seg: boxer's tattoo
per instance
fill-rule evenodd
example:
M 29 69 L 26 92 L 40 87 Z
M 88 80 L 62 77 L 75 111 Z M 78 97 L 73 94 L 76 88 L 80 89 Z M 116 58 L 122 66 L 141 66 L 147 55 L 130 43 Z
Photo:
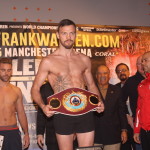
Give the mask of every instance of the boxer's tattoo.
M 63 76 L 58 76 L 56 79 L 54 86 L 53 86 L 55 91 L 58 92 L 62 91 L 68 88 L 68 85 L 70 85 L 70 80 L 62 77 Z

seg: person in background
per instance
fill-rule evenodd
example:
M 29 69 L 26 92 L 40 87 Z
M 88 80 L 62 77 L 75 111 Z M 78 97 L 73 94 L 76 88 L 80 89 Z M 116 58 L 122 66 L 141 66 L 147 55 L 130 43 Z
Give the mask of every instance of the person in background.
M 138 86 L 138 99 L 136 113 L 136 117 L 134 127 L 134 138 L 135 142 L 140 143 L 141 143 L 142 147 L 143 150 L 150 150 L 150 51 L 145 53 L 144 53 L 142 57 L 142 64 L 144 72 L 145 72 L 146 77 L 143 81 L 142 80 Z
M 40 107 L 38 107 L 37 118 L 37 140 L 38 144 L 42 149 L 44 145 L 44 132 L 45 134 L 45 141 L 47 148 L 47 150 L 60 150 L 58 149 L 58 145 L 57 141 L 54 127 L 53 122 L 53 116 L 49 118 L 45 115 Z M 42 98 L 43 102 L 44 100 L 44 104 L 47 104 L 47 97 L 51 96 L 53 93 L 53 91 L 49 83 L 47 82 L 44 84 L 43 84 L 40 90 L 40 91 Z
M 130 108 L 131 112 L 127 111 L 127 116 L 128 122 L 132 130 L 133 130 L 134 126 L 135 117 L 137 105 L 138 93 L 137 89 L 139 84 L 145 77 L 144 71 L 142 65 L 142 55 L 138 57 L 136 63 L 137 70 L 136 74 L 128 78 L 128 79 L 125 83 L 122 89 L 123 91 L 123 99 L 124 101 L 128 101 L 129 99 Z M 134 147 L 137 150 L 142 150 L 142 148 L 140 144 L 136 144 L 135 142 Z
M 122 99 L 122 95 L 121 88 L 115 85 L 109 84 L 110 75 L 110 71 L 108 67 L 105 65 L 99 65 L 96 72 L 97 85 L 105 106 L 105 110 L 104 112 L 100 114 L 96 113 L 95 116 L 95 125 L 96 123 L 95 131 L 95 142 L 94 140 L 95 145 L 99 144 L 103 144 L 104 146 L 104 150 L 120 150 L 121 141 L 123 143 L 125 143 L 127 140 L 127 119 L 125 113 L 125 103 L 123 103 Z
M 130 74 L 129 69 L 129 68 L 126 64 L 122 63 L 121 63 L 117 65 L 115 69 L 115 71 L 119 80 L 120 80 L 120 82 L 116 84 L 118 86 L 122 88 L 124 85 Z
M 121 63 L 116 66 L 115 71 L 116 72 L 118 79 L 119 77 L 120 82 L 115 85 L 119 86 L 120 88 L 124 88 L 123 87 L 125 83 L 129 77 L 130 73 L 128 65 L 125 64 L 125 63 Z M 121 144 L 121 150 L 135 150 L 135 143 L 133 137 L 133 129 L 128 122 L 128 128 L 127 126 L 128 133 L 127 131 L 128 138 L 127 142 L 123 144 Z M 127 118 L 128 120 L 128 116 L 131 115 L 132 115 L 130 106 L 129 101 L 130 100 L 126 101 L 126 106 L 127 104 L 126 111 Z M 130 113 L 130 114 L 127 113 L 131 112 Z
M 20 89 L 9 82 L 12 75 L 12 60 L 8 58 L 1 58 L 0 61 L 0 134 L 1 144 L 2 150 L 22 150 L 22 147 L 24 148 L 24 149 L 28 147 L 30 143 L 29 139 L 28 126 L 26 115 L 24 110 L 22 93 Z M 23 147 L 22 145 L 20 132 L 18 127 L 17 124 L 17 118 L 23 130 L 24 134 L 23 139 Z

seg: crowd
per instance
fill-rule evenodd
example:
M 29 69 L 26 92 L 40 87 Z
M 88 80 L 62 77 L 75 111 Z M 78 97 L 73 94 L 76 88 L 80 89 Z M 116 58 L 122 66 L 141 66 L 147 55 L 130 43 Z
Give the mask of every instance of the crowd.
M 65 18 L 59 23 L 57 32 L 56 34 L 59 41 L 59 47 L 54 53 L 42 59 L 31 90 L 32 99 L 39 105 L 37 116 L 37 143 L 42 149 L 45 142 L 48 150 L 73 150 L 73 148 L 80 147 L 103 146 L 103 150 L 150 150 L 150 68 L 150 52 L 146 52 L 137 58 L 136 64 L 137 68 L 136 74 L 130 77 L 130 70 L 127 64 L 123 63 L 118 64 L 114 70 L 120 82 L 115 85 L 109 83 L 111 76 L 109 68 L 105 64 L 101 64 L 97 67 L 95 75 L 96 81 L 94 81 L 91 71 L 91 60 L 86 56 L 73 50 L 73 46 L 76 38 L 76 26 L 74 22 Z M 8 58 L 1 58 L 0 61 L 0 119 L 0 149 L 5 150 L 22 150 L 22 144 L 24 149 L 28 148 L 30 143 L 29 137 L 27 120 L 23 106 L 21 90 L 9 82 L 12 74 L 12 61 Z M 82 95 L 82 89 L 86 91 L 87 95 L 91 95 L 91 92 L 97 94 L 98 102 L 95 112 L 91 111 L 88 111 L 81 115 L 75 116 L 57 113 L 53 107 L 47 104 L 47 97 L 57 94 L 61 97 L 62 92 L 72 90 L 73 88 L 79 91 L 74 93 L 72 99 L 77 103 Z M 17 124 L 17 118 L 23 130 L 24 134 L 22 143 L 20 133 Z M 43 84 L 46 78 L 49 82 Z

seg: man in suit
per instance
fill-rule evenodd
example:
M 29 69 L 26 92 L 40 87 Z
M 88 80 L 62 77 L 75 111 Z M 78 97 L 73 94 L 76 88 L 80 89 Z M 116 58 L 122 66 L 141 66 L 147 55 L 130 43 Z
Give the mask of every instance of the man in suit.
M 97 85 L 105 106 L 105 111 L 101 114 L 96 113 L 95 116 L 96 127 L 95 130 L 95 143 L 98 144 L 103 144 L 104 146 L 104 150 L 120 150 L 121 140 L 123 144 L 124 143 L 127 141 L 127 121 L 125 113 L 125 103 L 123 103 L 122 99 L 121 88 L 117 87 L 119 86 L 109 84 L 110 75 L 110 71 L 108 67 L 104 65 L 100 65 L 97 69 L 96 76 L 97 81 Z
M 133 121 L 135 118 L 136 111 L 137 105 L 138 93 L 137 88 L 140 82 L 145 79 L 145 76 L 144 71 L 142 65 L 142 55 L 138 57 L 136 62 L 137 70 L 136 74 L 128 78 L 128 79 L 124 85 L 122 89 L 123 89 L 123 96 L 124 96 L 123 98 L 126 102 L 129 97 L 130 107 L 131 105 L 132 117 L 132 124 L 130 124 L 133 129 Z
M 44 142 L 44 133 L 46 132 L 45 138 L 45 142 L 47 147 L 47 150 L 58 150 L 58 146 L 56 137 L 54 128 L 53 123 L 53 116 L 49 118 L 45 115 L 40 107 L 38 107 L 37 118 L 37 140 L 38 144 L 42 149 Z M 47 103 L 47 97 L 53 94 L 53 91 L 49 83 L 48 82 L 46 83 L 41 87 L 40 92 L 43 100 L 46 105 Z
M 123 91 L 123 100 L 126 101 L 129 99 L 130 109 L 131 107 L 131 112 L 132 112 L 130 116 L 129 113 L 130 112 L 127 112 L 128 122 L 130 126 L 130 127 L 132 130 L 132 138 L 133 136 L 133 126 L 135 119 L 136 110 L 137 106 L 138 93 L 137 89 L 139 84 L 143 79 L 144 81 L 145 76 L 144 71 L 142 65 L 142 55 L 138 57 L 136 63 L 137 70 L 136 74 L 128 78 L 128 79 L 125 83 L 122 89 Z M 142 150 L 142 148 L 140 144 L 133 143 L 135 144 L 131 146 L 133 146 L 136 147 L 132 150 L 136 149 L 137 150 Z M 129 149 L 124 149 L 127 150 Z
M 118 79 L 121 81 L 115 85 L 120 86 L 118 87 L 123 88 L 124 85 L 129 77 L 130 73 L 129 71 L 129 67 L 125 64 L 124 63 L 120 63 L 116 66 L 115 71 L 116 72 Z M 133 128 L 132 130 L 133 124 L 132 127 L 130 125 L 128 121 L 128 127 L 127 126 L 128 133 L 127 131 L 128 137 L 128 139 L 126 143 L 125 144 L 121 144 L 121 150 L 133 150 L 131 149 L 135 150 L 135 143 L 133 137 Z M 132 117 L 131 107 L 130 109 L 129 99 L 128 101 L 126 100 L 127 101 L 126 105 L 127 105 L 126 109 L 126 113 L 127 119 L 127 121 L 129 117 L 130 118 L 131 115 Z
M 126 64 L 122 63 L 121 63 L 117 65 L 115 69 L 115 71 L 120 81 L 120 82 L 116 84 L 118 86 L 122 88 L 129 76 L 130 75 L 129 68 Z

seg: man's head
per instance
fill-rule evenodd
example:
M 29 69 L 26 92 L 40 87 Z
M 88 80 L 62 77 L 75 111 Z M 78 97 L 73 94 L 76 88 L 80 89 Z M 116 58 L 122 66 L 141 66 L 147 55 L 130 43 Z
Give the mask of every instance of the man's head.
M 115 71 L 118 77 L 123 84 L 128 78 L 130 73 L 129 72 L 129 68 L 126 64 L 122 63 L 121 63 L 117 65 L 115 69 Z
M 110 75 L 110 71 L 108 67 L 105 65 L 99 65 L 97 68 L 96 74 L 96 78 L 98 83 L 98 85 L 102 85 L 102 86 L 110 84 L 109 83 Z
M 9 81 L 12 74 L 12 60 L 8 58 L 1 58 L 0 61 L 0 80 L 4 82 L 8 82 Z
M 73 25 L 76 31 L 76 24 L 72 21 L 68 19 L 64 19 L 60 21 L 58 25 L 57 32 L 60 32 L 60 29 L 61 27 Z
M 150 51 L 145 53 L 144 53 L 142 57 L 142 65 L 145 73 L 150 73 Z
M 142 76 L 146 76 L 145 75 L 142 64 L 142 55 L 138 57 L 136 62 L 137 70 Z
M 76 26 L 74 22 L 68 19 L 65 19 L 61 21 L 60 22 L 58 25 L 57 34 L 56 32 L 57 36 L 58 40 L 59 38 L 59 42 L 60 46 L 61 46 L 67 49 L 71 49 L 73 46 L 75 41 L 76 35 Z

